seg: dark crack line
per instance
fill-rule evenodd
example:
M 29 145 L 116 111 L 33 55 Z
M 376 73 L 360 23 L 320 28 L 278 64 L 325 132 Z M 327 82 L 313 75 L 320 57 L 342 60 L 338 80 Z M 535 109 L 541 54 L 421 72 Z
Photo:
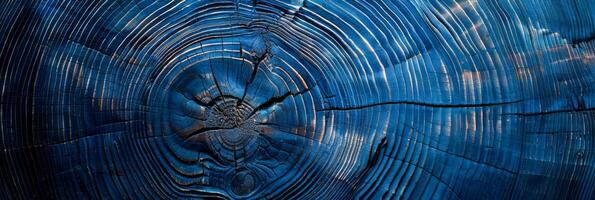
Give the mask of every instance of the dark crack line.
M 237 105 L 240 105 L 244 100 L 247 93 L 247 91 L 249 87 L 253 82 L 257 74 L 260 64 L 266 59 L 268 54 L 269 54 L 269 47 L 267 47 L 266 46 L 265 51 L 261 56 L 256 57 L 256 59 L 253 65 L 253 69 L 249 81 L 246 83 L 243 94 L 240 100 L 241 101 L 238 101 Z M 240 50 L 242 53 L 242 49 L 240 45 Z M 243 56 L 242 59 L 244 59 Z
M 223 94 L 220 88 L 218 83 L 214 72 L 210 55 L 208 55 L 209 65 L 211 72 L 211 73 L 213 77 L 215 85 L 216 83 L 216 88 L 217 88 L 220 94 L 219 95 L 223 97 Z M 200 45 L 203 52 L 203 53 L 207 54 L 206 53 L 203 46 L 202 42 L 199 42 Z M 221 111 L 221 109 L 218 104 L 215 104 L 215 106 L 217 106 Z M 224 100 L 225 102 L 225 99 Z
M 391 155 L 384 153 L 382 156 L 390 159 L 397 160 L 410 165 L 427 173 L 438 181 L 446 185 L 449 190 L 453 192 L 458 199 L 462 199 L 458 193 L 454 189 L 451 185 L 434 174 L 433 171 L 428 170 L 423 166 L 416 163 L 412 163 L 412 162 L 407 160 L 398 158 L 399 157 L 395 155 Z M 488 164 L 475 161 L 463 156 L 453 153 L 445 151 L 427 144 L 422 141 L 415 139 L 411 139 L 412 142 L 421 144 L 431 149 L 450 155 L 479 164 L 479 165 L 484 164 L 493 168 L 503 170 L 512 174 L 519 174 L 513 172 L 509 170 L 494 166 Z M 400 123 L 416 133 L 423 135 L 423 137 L 428 137 L 427 134 L 421 132 L 414 127 L 404 123 Z
M 214 82 L 216 84 L 216 88 L 218 89 L 220 97 L 221 95 L 225 104 L 227 102 L 218 82 L 216 78 L 216 76 L 214 72 L 213 67 L 211 63 L 211 59 L 209 59 L 209 65 L 211 69 L 211 72 L 213 76 Z M 220 37 L 221 43 L 221 59 L 224 60 L 224 52 L 223 39 L 223 35 L 222 33 Z M 225 116 L 225 113 L 224 114 Z
M 362 178 L 366 177 L 372 168 L 376 165 L 378 161 L 381 156 L 381 152 L 386 149 L 387 145 L 387 139 L 385 135 L 375 149 L 373 156 L 371 153 L 367 164 L 363 171 L 358 175 L 353 184 L 354 187 L 357 187 L 360 183 L 361 180 L 363 180 Z M 351 196 L 355 195 L 355 191 L 354 189 L 349 196 Z
M 289 91 L 284 94 L 280 96 L 276 96 L 271 98 L 262 104 L 261 104 L 253 110 L 252 111 L 245 119 L 248 119 L 253 116 L 256 112 L 261 110 L 266 109 L 276 104 L 283 102 L 287 97 L 292 96 L 296 96 L 301 95 L 308 92 L 312 89 L 318 86 L 319 85 L 313 85 L 315 86 L 306 89 L 302 91 L 295 93 L 291 93 L 291 91 Z
M 239 106 L 243 101 L 245 97 L 247 92 L 248 86 L 252 79 L 252 77 L 251 77 L 250 81 L 247 83 L 244 89 L 243 94 L 240 100 L 236 104 L 236 108 L 237 110 Z M 244 65 L 245 59 L 243 56 L 243 48 L 240 41 L 240 56 L 242 59 L 242 65 Z M 252 76 L 256 76 L 254 70 L 256 69 L 253 69 Z
M 375 151 L 373 156 L 369 159 L 366 169 L 369 169 L 373 167 L 377 162 L 380 156 L 381 151 L 387 147 L 387 141 L 386 136 L 382 138 Z
M 487 107 L 507 105 L 522 102 L 522 100 L 517 100 L 515 101 L 506 102 L 492 103 L 470 104 L 437 104 L 424 102 L 406 101 L 384 102 L 358 106 L 348 107 L 332 107 L 319 109 L 316 111 L 326 111 L 347 110 L 355 110 L 368 108 L 377 106 L 388 105 L 411 105 L 427 107 L 438 108 L 468 108 Z

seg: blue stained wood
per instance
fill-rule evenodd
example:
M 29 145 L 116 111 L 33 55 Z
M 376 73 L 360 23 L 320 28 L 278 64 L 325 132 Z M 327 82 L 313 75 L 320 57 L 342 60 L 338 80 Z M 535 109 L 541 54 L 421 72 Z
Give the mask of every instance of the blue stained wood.
M 595 42 L 595 4 L 588 0 L 561 1 L 549 0 L 385 0 L 322 1 L 318 0 L 189 0 L 185 1 L 119 0 L 106 1 L 28 0 L 0 1 L 0 199 L 377 199 L 593 199 L 595 195 Z

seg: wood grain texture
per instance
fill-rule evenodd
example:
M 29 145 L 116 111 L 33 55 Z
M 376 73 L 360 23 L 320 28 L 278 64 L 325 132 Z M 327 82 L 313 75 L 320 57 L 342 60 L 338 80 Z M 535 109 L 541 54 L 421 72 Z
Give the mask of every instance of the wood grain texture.
M 595 194 L 595 3 L 589 0 L 330 0 L 188 0 L 184 1 L 116 0 L 79 1 L 63 0 L 7 0 L 0 4 L 0 199 L 384 199 L 593 199 Z

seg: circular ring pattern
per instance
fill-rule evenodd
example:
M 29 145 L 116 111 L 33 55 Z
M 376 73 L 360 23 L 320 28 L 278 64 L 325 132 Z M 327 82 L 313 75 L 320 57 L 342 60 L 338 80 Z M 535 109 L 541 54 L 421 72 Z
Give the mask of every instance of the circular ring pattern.
M 46 1 L 0 1 L 0 146 L 0 199 L 35 199 L 47 194 L 56 198 L 97 199 L 188 199 L 192 198 L 249 199 L 405 199 L 452 198 L 456 199 L 559 198 L 589 198 L 593 195 L 595 106 L 594 61 L 595 9 L 589 1 L 515 0 L 480 1 L 472 0 L 407 0 L 385 1 L 363 0 L 188 0 L 184 1 L 120 0 L 75 1 L 50 0 Z

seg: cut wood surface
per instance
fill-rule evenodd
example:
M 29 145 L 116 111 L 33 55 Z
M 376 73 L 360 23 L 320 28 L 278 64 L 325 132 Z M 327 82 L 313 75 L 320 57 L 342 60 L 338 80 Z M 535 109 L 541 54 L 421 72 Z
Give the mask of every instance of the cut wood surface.
M 133 0 L 2 0 L 0 9 L 0 199 L 442 199 L 594 199 L 595 195 L 595 4 L 592 0 L 195 0 L 177 1 Z

